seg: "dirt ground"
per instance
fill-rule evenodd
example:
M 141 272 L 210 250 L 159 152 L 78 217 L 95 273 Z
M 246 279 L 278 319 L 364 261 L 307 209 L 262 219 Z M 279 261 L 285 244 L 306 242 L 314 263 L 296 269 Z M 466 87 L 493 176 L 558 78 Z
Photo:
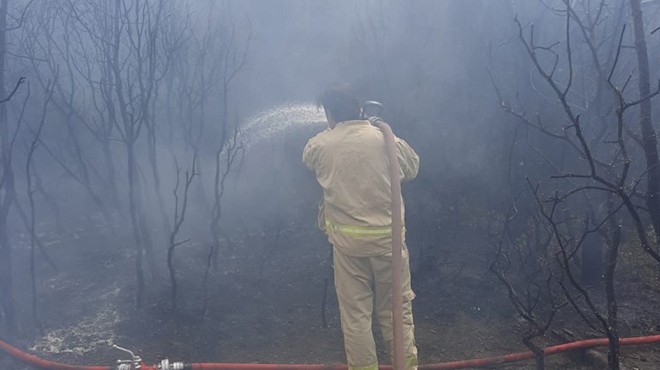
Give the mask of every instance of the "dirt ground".
M 155 363 L 163 359 L 191 362 L 304 363 L 340 364 L 344 362 L 338 310 L 332 287 L 329 245 L 318 230 L 283 230 L 277 237 L 265 234 L 249 235 L 232 243 L 233 249 L 225 251 L 209 277 L 207 316 L 201 320 L 203 266 L 208 254 L 208 243 L 184 244 L 178 248 L 176 258 L 179 286 L 179 310 L 175 313 L 171 310 L 169 280 L 165 270 L 150 279 L 145 309 L 136 311 L 134 301 L 135 288 L 134 254 L 129 240 L 118 240 L 116 231 L 104 230 L 91 223 L 64 234 L 48 233 L 40 235 L 46 250 L 57 266 L 56 271 L 41 258 L 38 268 L 39 314 L 44 330 L 40 335 L 34 326 L 24 325 L 15 345 L 43 358 L 73 364 L 110 365 L 126 355 L 110 347 L 114 343 L 134 351 L 148 363 Z M 419 261 L 416 247 L 410 243 L 413 268 L 413 287 L 417 294 L 414 304 L 416 332 L 421 364 L 500 355 L 527 350 L 521 342 L 522 324 L 515 316 L 503 290 L 487 270 L 488 243 L 485 236 L 473 230 L 463 229 L 453 235 L 437 239 L 438 261 Z M 628 289 L 620 289 L 622 335 L 657 334 L 660 302 L 657 280 L 648 281 L 625 272 L 620 274 Z M 24 321 L 29 322 L 30 293 L 27 266 L 29 252 L 26 235 L 17 235 L 17 266 L 26 266 L 17 271 L 18 304 Z M 625 348 L 622 353 L 624 369 L 660 369 L 660 345 Z M 547 369 L 594 369 L 575 353 L 547 357 Z M 28 369 L 2 354 L 0 360 L 1 369 Z M 496 367 L 500 369 L 533 369 L 532 360 Z M 326 311 L 327 327 L 322 326 L 322 300 L 326 283 L 328 287 Z M 547 343 L 558 343 L 548 337 Z

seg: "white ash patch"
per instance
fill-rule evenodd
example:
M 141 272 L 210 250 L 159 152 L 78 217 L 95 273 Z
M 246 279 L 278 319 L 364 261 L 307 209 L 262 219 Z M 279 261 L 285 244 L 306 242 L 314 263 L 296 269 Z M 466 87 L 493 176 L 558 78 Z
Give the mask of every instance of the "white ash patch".
M 84 319 L 74 326 L 48 331 L 42 338 L 38 339 L 30 349 L 31 351 L 46 354 L 73 354 L 77 356 L 83 356 L 88 353 L 103 349 L 110 348 L 115 341 L 116 335 L 114 331 L 115 326 L 120 320 L 119 314 L 112 306 L 108 305 L 103 308 L 93 316 L 89 316 Z

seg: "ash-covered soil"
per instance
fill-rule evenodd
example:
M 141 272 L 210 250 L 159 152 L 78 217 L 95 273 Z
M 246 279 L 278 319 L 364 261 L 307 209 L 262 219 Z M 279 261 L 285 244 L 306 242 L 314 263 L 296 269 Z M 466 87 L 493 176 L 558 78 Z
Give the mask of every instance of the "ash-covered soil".
M 53 267 L 41 256 L 37 267 L 38 315 L 43 331 L 31 322 L 28 258 L 29 250 L 26 235 L 17 235 L 16 272 L 18 302 L 23 323 L 20 334 L 11 341 L 24 350 L 47 359 L 72 364 L 110 365 L 126 355 L 110 347 L 114 343 L 131 350 L 152 365 L 164 358 L 189 362 L 302 363 L 338 364 L 345 362 L 336 299 L 333 292 L 329 245 L 320 231 L 282 227 L 277 234 L 260 233 L 242 235 L 228 243 L 208 276 L 206 313 L 202 317 L 204 297 L 203 278 L 208 256 L 208 243 L 187 243 L 178 247 L 175 258 L 179 291 L 176 311 L 172 310 L 169 277 L 166 269 L 149 276 L 145 307 L 135 308 L 135 255 L 130 239 L 119 239 L 117 230 L 105 230 L 92 222 L 64 234 L 48 233 L 40 235 L 45 250 L 57 267 Z M 515 315 L 504 290 L 488 271 L 488 240 L 484 235 L 468 228 L 432 241 L 437 249 L 432 258 L 422 256 L 412 237 L 409 243 L 413 266 L 413 282 L 417 297 L 413 304 L 421 364 L 500 355 L 527 350 L 521 341 L 525 326 Z M 622 335 L 658 334 L 660 298 L 657 279 L 645 279 L 623 264 L 618 280 L 625 289 L 619 289 L 621 328 Z M 660 346 L 649 345 L 622 349 L 623 363 L 626 369 L 660 369 Z M 547 369 L 593 369 L 578 352 L 546 358 Z M 2 354 L 0 360 L 3 369 L 28 369 Z M 534 369 L 533 360 L 496 367 L 502 369 Z M 593 334 L 571 326 L 575 335 L 587 337 Z M 557 340 L 549 336 L 536 343 L 557 344 Z M 325 287 L 326 296 L 324 328 L 322 308 Z M 558 317 L 568 325 L 574 317 Z M 164 253 L 159 254 L 159 263 L 164 266 Z M 383 353 L 381 362 L 388 362 Z

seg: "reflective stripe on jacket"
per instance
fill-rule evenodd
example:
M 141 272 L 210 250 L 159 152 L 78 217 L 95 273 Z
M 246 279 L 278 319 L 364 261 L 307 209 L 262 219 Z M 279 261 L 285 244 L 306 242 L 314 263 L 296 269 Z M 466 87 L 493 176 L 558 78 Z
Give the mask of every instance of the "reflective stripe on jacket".
M 331 220 L 325 219 L 325 231 L 334 231 L 339 232 L 347 236 L 351 236 L 355 237 L 360 236 L 383 236 L 390 235 L 392 231 L 392 226 L 362 226 L 342 225 L 333 223 Z

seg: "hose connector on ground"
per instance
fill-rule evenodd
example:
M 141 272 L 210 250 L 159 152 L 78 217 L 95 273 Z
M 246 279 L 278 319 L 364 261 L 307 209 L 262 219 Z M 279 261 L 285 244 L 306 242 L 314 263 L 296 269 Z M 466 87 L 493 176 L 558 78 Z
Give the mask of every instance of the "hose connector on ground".
M 113 343 L 112 347 L 119 350 L 127 353 L 131 356 L 131 360 L 117 360 L 116 370 L 138 370 L 142 368 L 142 361 L 141 357 L 136 355 L 131 351 L 125 348 L 119 346 Z
M 182 362 L 174 362 L 170 363 L 168 359 L 163 359 L 158 365 L 158 370 L 186 370 L 186 365 Z

